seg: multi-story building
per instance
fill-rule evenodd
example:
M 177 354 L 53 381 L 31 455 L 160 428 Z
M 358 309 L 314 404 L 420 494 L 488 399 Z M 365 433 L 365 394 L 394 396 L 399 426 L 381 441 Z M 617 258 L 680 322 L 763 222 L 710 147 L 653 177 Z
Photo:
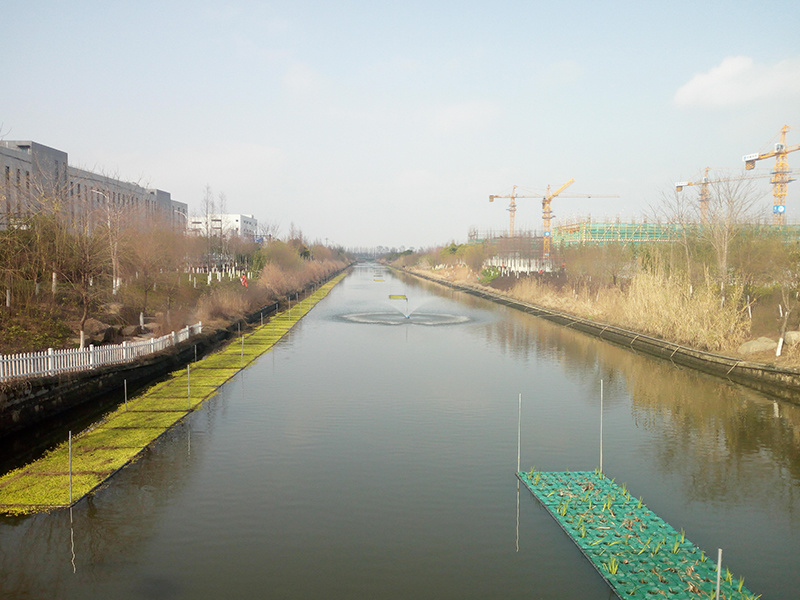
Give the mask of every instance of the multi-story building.
M 0 141 L 0 229 L 11 227 L 29 217 L 45 210 L 58 210 L 76 223 L 81 219 L 94 219 L 111 211 L 120 216 L 133 218 L 137 215 L 158 215 L 169 220 L 175 229 L 186 229 L 188 222 L 188 204 L 172 200 L 170 193 L 162 190 L 145 188 L 137 184 L 118 180 L 114 178 L 69 166 L 67 153 L 32 141 Z
M 258 224 L 257 220 L 253 215 L 235 214 L 211 214 L 197 217 L 192 217 L 189 223 L 189 231 L 198 235 L 202 235 L 210 237 L 224 237 L 237 236 L 252 241 L 256 239 Z

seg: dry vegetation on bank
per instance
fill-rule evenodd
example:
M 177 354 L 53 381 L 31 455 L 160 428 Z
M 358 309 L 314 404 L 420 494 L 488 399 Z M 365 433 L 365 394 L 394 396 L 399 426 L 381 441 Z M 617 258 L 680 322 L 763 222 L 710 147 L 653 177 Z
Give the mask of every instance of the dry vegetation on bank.
M 217 232 L 211 237 L 191 236 L 173 228 L 171 224 L 152 215 L 115 220 L 107 215 L 63 215 L 54 207 L 0 232 L 0 271 L 4 301 L 0 311 L 0 354 L 79 346 L 83 330 L 87 343 L 119 342 L 125 328 L 128 335 L 167 332 L 201 320 L 211 327 L 228 323 L 318 281 L 343 268 L 352 261 L 343 251 L 318 244 L 307 244 L 301 233 L 292 229 L 292 236 L 259 244 Z M 136 330 L 142 313 L 148 331 Z M 241 273 L 249 277 L 246 288 L 239 279 Z
M 483 266 L 491 256 L 504 256 L 497 244 L 451 244 L 431 250 L 388 257 L 391 264 L 463 284 L 483 286 L 523 301 L 707 351 L 737 356 L 742 342 L 765 336 L 777 342 L 783 332 L 800 329 L 800 246 L 795 229 L 769 227 L 742 220 L 749 214 L 738 205 L 751 199 L 743 188 L 728 186 L 712 198 L 708 225 L 693 225 L 687 221 L 674 241 L 646 244 L 587 244 L 554 249 L 552 263 L 558 267 L 554 271 L 518 277 L 500 276 L 500 269 Z M 747 356 L 751 360 L 800 367 L 800 345 L 786 345 L 778 358 L 773 350 Z M 529 248 L 529 256 L 538 257 L 537 248 Z M 723 210 L 726 197 L 729 210 Z

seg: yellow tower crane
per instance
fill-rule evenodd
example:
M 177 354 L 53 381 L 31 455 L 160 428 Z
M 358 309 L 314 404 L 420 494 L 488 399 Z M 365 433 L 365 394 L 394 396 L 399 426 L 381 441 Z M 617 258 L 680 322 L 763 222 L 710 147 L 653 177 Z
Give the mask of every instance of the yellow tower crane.
M 684 187 L 700 185 L 700 214 L 702 223 L 706 223 L 708 219 L 708 215 L 710 195 L 710 184 L 723 182 L 756 179 L 769 176 L 768 174 L 764 174 L 716 179 L 712 180 L 708 177 L 710 167 L 705 167 L 703 177 L 696 181 L 675 182 L 676 191 L 681 192 Z
M 571 178 L 554 192 L 550 193 L 550 186 L 548 185 L 546 193 L 542 198 L 542 204 L 544 228 L 543 249 L 543 258 L 549 259 L 551 244 L 551 222 L 552 218 L 551 201 L 573 183 L 574 179 Z M 510 198 L 510 204 L 508 210 L 510 213 L 509 237 L 514 237 L 514 232 L 516 205 L 515 199 L 520 198 L 537 198 L 540 196 L 517 195 L 516 190 L 517 186 L 515 184 L 510 195 L 489 195 L 489 201 L 492 202 L 497 198 Z M 577 194 L 579 195 L 561 196 L 567 198 L 591 198 L 595 197 L 604 198 L 618 198 L 618 195 L 607 195 Z
M 771 152 L 748 154 L 743 157 L 746 170 L 752 170 L 755 166 L 755 161 L 769 158 L 776 157 L 775 169 L 772 173 L 773 197 L 774 201 L 773 208 L 773 225 L 785 225 L 785 198 L 787 194 L 788 183 L 795 180 L 790 178 L 790 172 L 788 168 L 787 157 L 788 153 L 800 150 L 800 145 L 786 146 L 786 135 L 791 128 L 786 124 L 780 131 L 779 139 Z
M 550 187 L 548 184 L 546 194 L 542 199 L 543 220 L 544 224 L 543 245 L 543 258 L 546 260 L 550 258 L 551 242 L 551 221 L 553 216 L 551 209 L 551 201 L 573 183 L 574 179 L 571 178 L 554 192 L 550 194 Z M 618 198 L 620 195 L 574 194 L 572 195 L 562 195 L 561 198 Z
M 537 198 L 538 196 L 517 195 L 516 192 L 517 185 L 512 186 L 512 191 L 510 195 L 489 195 L 489 201 L 492 202 L 497 198 L 509 198 L 510 202 L 508 210 L 510 214 L 509 237 L 513 238 L 515 234 L 515 219 L 516 207 L 515 198 Z

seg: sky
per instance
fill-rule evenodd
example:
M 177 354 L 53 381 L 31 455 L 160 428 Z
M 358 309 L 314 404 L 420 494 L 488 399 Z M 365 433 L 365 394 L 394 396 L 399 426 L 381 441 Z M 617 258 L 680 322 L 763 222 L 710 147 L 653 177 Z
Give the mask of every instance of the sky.
M 514 185 L 531 198 L 517 200 L 516 228 L 542 231 L 541 195 L 573 178 L 574 183 L 552 202 L 555 224 L 578 218 L 639 220 L 673 192 L 675 181 L 696 180 L 706 166 L 722 176 L 741 175 L 744 154 L 769 150 L 783 125 L 797 126 L 787 136 L 788 145 L 800 144 L 800 14 L 795 1 L 548 2 L 528 1 L 305 1 L 140 0 L 136 2 L 13 0 L 3 8 L 3 58 L 0 63 L 0 139 L 31 140 L 68 152 L 69 164 L 168 191 L 197 215 L 206 189 L 225 199 L 226 212 L 249 214 L 286 236 L 293 227 L 309 240 L 354 247 L 423 248 L 466 239 L 470 229 L 499 231 L 508 229 L 508 200 L 488 201 L 489 195 L 509 195 Z M 786 211 L 789 222 L 800 221 L 800 182 L 790 184 Z M 771 189 L 765 178 L 757 185 L 771 216 Z M 800 150 L 787 158 L 791 169 L 800 171 Z M 765 173 L 775 163 L 764 160 L 757 165 Z M 620 198 L 584 198 L 580 195 L 616 195 Z

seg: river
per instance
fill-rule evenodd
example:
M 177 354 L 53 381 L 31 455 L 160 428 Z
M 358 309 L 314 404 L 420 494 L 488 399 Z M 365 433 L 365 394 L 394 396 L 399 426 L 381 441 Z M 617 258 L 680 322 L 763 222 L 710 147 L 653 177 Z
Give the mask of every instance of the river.
M 274 348 L 220 389 L 218 393 L 88 499 L 67 510 L 20 518 L 0 517 L 0 598 L 198 599 L 211 598 L 468 598 L 607 599 L 614 595 L 558 525 L 516 481 L 518 408 L 522 396 L 521 459 L 524 470 L 593 470 L 600 461 L 600 380 L 604 388 L 603 470 L 713 557 L 722 547 L 724 564 L 765 600 L 799 597 L 800 569 L 800 408 L 671 364 L 634 353 L 506 307 L 368 265 L 359 265 Z

